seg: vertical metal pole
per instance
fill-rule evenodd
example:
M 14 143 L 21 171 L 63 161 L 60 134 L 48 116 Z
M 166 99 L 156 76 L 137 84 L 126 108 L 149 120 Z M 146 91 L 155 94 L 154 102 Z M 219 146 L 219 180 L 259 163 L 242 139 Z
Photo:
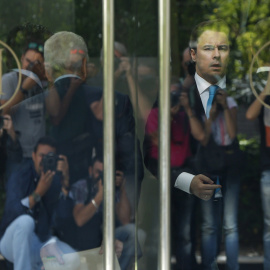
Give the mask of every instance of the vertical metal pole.
M 159 71 L 160 82 L 159 103 L 159 170 L 160 192 L 160 232 L 159 239 L 160 237 L 159 254 L 159 270 L 166 270 L 170 269 L 170 142 L 170 101 L 169 97 L 170 73 L 170 1 L 166 0 L 159 0 L 159 62 L 160 66 Z
M 104 222 L 104 226 L 103 230 L 104 234 L 104 252 L 105 250 L 104 262 L 105 270 L 114 270 L 114 264 L 115 253 L 114 244 L 114 220 L 115 210 L 114 206 L 115 192 L 114 175 L 115 177 L 114 150 L 115 133 L 114 132 L 115 128 L 114 123 L 114 79 L 114 29 L 114 0 L 103 0 L 103 36 L 104 82 L 104 91 L 103 100 L 104 104 L 103 108 L 104 124 L 103 128 L 104 136 L 103 142 L 104 148 Z

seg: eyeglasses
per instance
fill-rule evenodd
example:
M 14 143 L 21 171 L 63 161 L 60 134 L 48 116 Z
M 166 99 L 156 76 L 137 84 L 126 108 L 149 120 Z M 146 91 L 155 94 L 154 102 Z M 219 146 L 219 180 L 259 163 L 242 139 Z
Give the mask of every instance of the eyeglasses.
M 45 52 L 44 51 L 44 46 L 40 44 L 33 42 L 32 42 L 28 44 L 28 49 L 32 49 L 36 50 L 41 53 Z

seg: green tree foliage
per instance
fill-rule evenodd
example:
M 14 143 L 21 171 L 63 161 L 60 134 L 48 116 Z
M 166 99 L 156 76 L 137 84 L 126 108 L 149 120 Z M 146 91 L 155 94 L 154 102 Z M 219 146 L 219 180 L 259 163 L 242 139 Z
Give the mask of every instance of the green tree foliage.
M 44 25 L 49 29 L 54 32 L 62 30 L 74 30 L 74 4 L 73 0 L 29 0 L 25 1 L 15 0 L 2 0 L 0 3 L 0 37 L 8 34 L 10 30 L 25 23 L 30 22 L 34 24 Z
M 270 0 L 251 0 L 247 1 L 239 0 L 204 0 L 199 3 L 195 0 L 187 1 L 180 0 L 178 1 L 179 9 L 179 36 L 185 40 L 185 45 L 183 46 L 179 41 L 179 49 L 182 51 L 188 40 L 192 28 L 198 23 L 205 20 L 218 19 L 223 19 L 229 26 L 231 30 L 231 60 L 229 70 L 229 77 L 237 78 L 241 79 L 245 77 L 249 69 L 251 61 L 254 55 L 261 46 L 270 39 L 270 22 L 269 18 L 270 14 Z

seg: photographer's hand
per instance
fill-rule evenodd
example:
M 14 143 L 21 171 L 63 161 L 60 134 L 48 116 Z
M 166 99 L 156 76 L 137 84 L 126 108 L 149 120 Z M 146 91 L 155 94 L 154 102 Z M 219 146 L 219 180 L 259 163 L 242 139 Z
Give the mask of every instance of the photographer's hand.
M 30 65 L 29 65 L 27 69 L 31 71 L 36 74 L 39 78 L 41 80 L 46 80 L 45 69 L 44 64 L 37 60 L 34 62 Z
M 94 199 L 98 207 L 100 205 L 103 200 L 103 192 L 104 188 L 102 184 L 102 180 L 99 180 L 97 184 L 98 188 L 98 191 Z
M 16 140 L 16 134 L 13 126 L 13 122 L 11 116 L 7 114 L 5 115 L 4 116 L 4 124 L 3 129 L 5 129 L 6 130 L 8 135 L 10 136 L 14 143 Z
M 50 187 L 54 176 L 55 174 L 55 172 L 49 170 L 45 174 L 42 170 L 41 175 L 41 176 L 38 182 L 38 184 L 34 192 L 36 194 L 41 197 L 46 194 L 46 193 Z M 36 202 L 32 194 L 29 197 L 29 208 L 32 209 L 36 203 Z
M 221 104 L 221 105 L 223 109 L 225 121 L 227 129 L 227 131 L 231 139 L 233 139 L 236 137 L 237 131 L 237 108 L 235 107 L 229 108 L 227 102 L 227 92 L 223 90 L 218 90 L 218 92 L 216 98 L 217 103 Z
M 98 191 L 94 199 L 89 202 L 88 204 L 80 203 L 76 204 L 73 209 L 73 216 L 75 221 L 78 227 L 79 226 L 80 227 L 87 223 L 95 214 L 97 211 L 103 199 L 103 189 L 102 180 L 99 180 L 97 183 L 98 187 Z
M 120 61 L 120 62 L 114 74 L 115 78 L 115 81 L 117 81 L 117 80 L 121 74 L 125 71 L 126 71 L 127 75 L 131 74 L 131 68 L 130 61 L 128 57 L 121 57 L 117 59 L 121 60 Z
M 124 187 L 125 182 L 124 173 L 122 171 L 116 170 L 116 178 L 115 183 L 116 187 L 119 187 L 117 188 L 122 189 L 123 185 Z
M 170 108 L 171 117 L 171 121 L 174 115 L 175 116 L 178 112 L 179 111 L 181 106 L 180 101 L 178 104 Z
M 190 109 L 189 99 L 188 94 L 187 92 L 182 92 L 180 96 L 180 103 L 184 108 L 187 113 L 188 113 L 188 112 Z
M 34 62 L 29 64 L 27 68 L 27 70 L 28 70 L 32 72 L 37 75 L 40 80 L 46 80 L 45 69 L 44 64 L 37 60 Z M 24 77 L 21 87 L 21 88 L 25 90 L 29 90 L 31 89 L 37 84 L 35 80 L 34 80 L 30 77 L 26 76 L 22 76 Z
M 208 121 L 214 121 L 217 116 L 218 112 L 217 107 L 217 102 L 213 102 L 209 113 L 209 117 Z
M 212 104 L 209 115 L 209 116 L 208 120 L 207 118 L 205 119 L 204 136 L 203 140 L 200 141 L 203 146 L 206 146 L 208 144 L 210 137 L 212 133 L 212 124 L 215 120 L 218 114 L 217 106 L 217 102 L 215 100 Z
M 79 89 L 80 86 L 83 82 L 84 81 L 78 78 L 75 77 L 70 79 L 70 84 L 69 91 L 77 91 L 75 90 Z
M 57 163 L 57 167 L 56 170 L 62 173 L 62 190 L 66 195 L 66 192 L 69 186 L 69 167 L 67 157 L 63 155 L 59 155 L 59 159 Z
M 227 92 L 223 90 L 218 89 L 220 90 L 217 91 L 216 98 L 216 102 L 220 104 L 221 104 L 221 105 L 224 110 L 227 109 L 228 109 L 227 100 Z

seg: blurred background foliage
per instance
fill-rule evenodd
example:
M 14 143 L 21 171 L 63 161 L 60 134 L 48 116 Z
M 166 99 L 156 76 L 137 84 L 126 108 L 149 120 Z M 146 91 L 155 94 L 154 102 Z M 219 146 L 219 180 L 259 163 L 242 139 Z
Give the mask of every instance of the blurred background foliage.
M 195 0 L 186 1 L 182 0 L 171 0 L 171 50 L 172 74 L 178 76 L 182 73 L 180 63 L 181 53 L 188 45 L 189 36 L 192 29 L 196 24 L 204 20 L 215 19 L 223 19 L 229 26 L 231 30 L 231 58 L 228 78 L 245 80 L 252 58 L 258 49 L 269 40 L 270 18 L 269 0 L 206 0 L 199 2 Z M 45 26 L 49 31 L 56 32 L 62 30 L 74 31 L 85 38 L 89 49 L 89 54 L 93 57 L 99 57 L 102 44 L 102 0 L 30 0 L 26 1 L 14 0 L 1 0 L 0 5 L 0 39 L 5 41 L 10 33 L 15 28 L 28 22 Z M 125 44 L 131 56 L 141 56 L 156 57 L 158 53 L 158 1 L 141 0 L 133 1 L 115 0 L 115 39 Z

